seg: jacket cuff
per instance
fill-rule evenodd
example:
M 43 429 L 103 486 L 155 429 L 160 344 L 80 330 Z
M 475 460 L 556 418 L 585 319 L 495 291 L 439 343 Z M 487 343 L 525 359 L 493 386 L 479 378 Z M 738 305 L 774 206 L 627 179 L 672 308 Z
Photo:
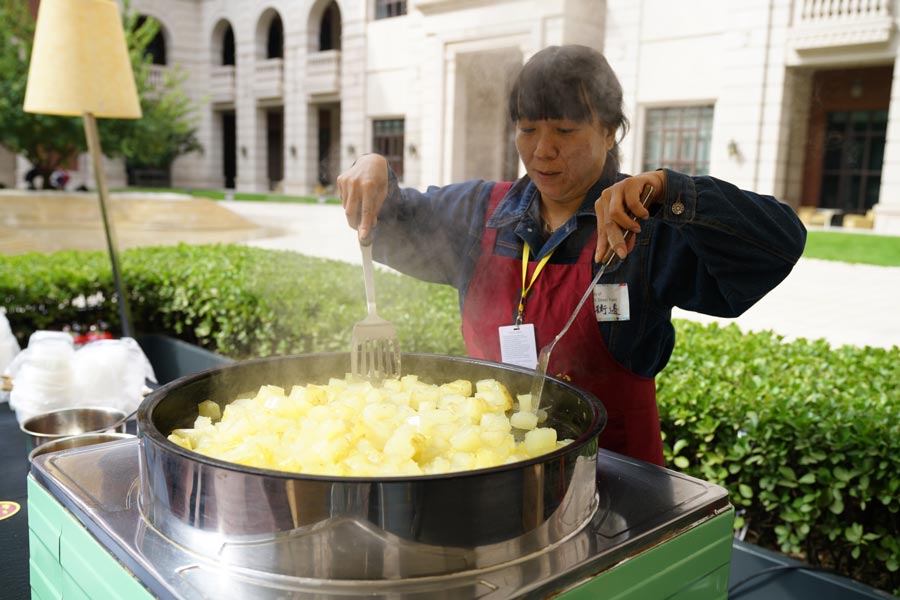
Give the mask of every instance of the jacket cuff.
M 692 177 L 669 169 L 660 169 L 664 171 L 666 192 L 664 200 L 657 216 L 667 222 L 675 224 L 689 222 L 694 219 L 696 212 L 696 191 Z

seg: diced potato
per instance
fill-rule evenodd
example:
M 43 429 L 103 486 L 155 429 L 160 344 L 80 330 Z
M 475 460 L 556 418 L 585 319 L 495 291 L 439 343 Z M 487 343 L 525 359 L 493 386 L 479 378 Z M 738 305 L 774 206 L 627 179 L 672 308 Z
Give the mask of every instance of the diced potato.
M 476 384 L 476 393 L 496 394 L 499 395 L 501 399 L 496 406 L 503 406 L 502 410 L 508 410 L 512 408 L 513 402 L 512 397 L 507 388 L 502 384 L 500 382 L 492 379 L 478 381 Z
M 450 437 L 450 445 L 456 450 L 464 452 L 474 452 L 482 445 L 478 428 L 470 425 L 459 430 Z
M 198 429 L 198 430 L 207 428 L 212 426 L 212 422 L 209 416 L 198 416 L 195 420 L 194 425 L 194 429 Z
M 287 396 L 283 387 L 264 385 L 254 397 L 238 399 L 222 408 L 211 400 L 201 401 L 193 428 L 172 430 L 169 440 L 189 450 L 239 464 L 295 472 L 339 476 L 409 476 L 484 468 L 511 463 L 554 450 L 571 441 L 557 442 L 555 430 L 536 426 L 547 413 L 529 411 L 527 395 L 519 396 L 518 412 L 507 416 L 514 404 L 507 388 L 495 380 L 468 381 L 458 380 L 440 386 L 424 383 L 413 375 L 385 382 L 380 388 L 367 381 L 331 378 L 327 385 L 293 386 Z M 516 442 L 511 432 L 513 427 L 529 430 L 523 442 Z
M 456 471 L 472 470 L 472 469 L 476 468 L 476 459 L 474 454 L 466 452 L 455 452 L 451 454 L 450 460 L 451 470 Z
M 457 380 L 440 386 L 440 390 L 445 393 L 461 395 L 467 397 L 472 395 L 472 385 L 470 381 L 466 380 Z
M 200 416 L 208 417 L 213 421 L 217 421 L 221 419 L 221 410 L 218 404 L 211 400 L 205 400 L 198 404 L 198 411 Z
M 432 410 L 436 406 L 440 396 L 440 390 L 434 386 L 427 386 L 423 384 L 419 384 L 418 386 L 410 390 L 410 407 L 417 410 L 428 409 L 425 407 L 431 407 Z
M 327 403 L 327 393 L 324 387 L 316 385 L 309 385 L 307 388 L 307 401 L 314 405 L 321 405 Z
M 510 434 L 508 432 L 498 431 L 486 431 L 482 429 L 480 433 L 480 439 L 482 447 L 486 446 L 489 448 L 493 448 L 501 445 Z
M 519 406 L 519 412 L 534 412 L 532 404 L 532 398 L 530 393 L 528 394 L 521 394 L 517 395 L 517 398 Z
M 423 446 L 426 438 L 411 427 L 405 426 L 401 426 L 391 436 L 385 444 L 384 449 L 384 454 L 388 455 L 392 458 L 402 459 L 407 461 L 413 459 L 418 453 Z
M 524 443 L 525 449 L 529 456 L 538 456 L 552 451 L 556 449 L 557 434 L 556 430 L 549 428 L 538 428 L 527 432 L 524 439 Z
M 387 379 L 383 381 L 382 386 L 384 390 L 389 391 L 397 392 L 402 390 L 402 382 L 398 379 Z
M 168 440 L 188 450 L 193 450 L 191 443 L 189 439 L 176 434 L 177 433 L 173 433 L 168 436 Z
M 513 428 L 524 430 L 532 430 L 537 426 L 538 418 L 536 414 L 529 412 L 515 412 L 510 418 L 510 422 Z
M 511 423 L 504 413 L 485 413 L 480 420 L 480 426 L 483 431 L 492 431 L 509 432 L 511 428 Z

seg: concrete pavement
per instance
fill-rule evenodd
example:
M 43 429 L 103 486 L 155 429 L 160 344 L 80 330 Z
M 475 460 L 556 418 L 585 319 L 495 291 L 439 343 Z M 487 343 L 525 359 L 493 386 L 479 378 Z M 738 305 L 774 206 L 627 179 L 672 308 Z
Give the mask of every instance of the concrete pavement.
M 833 346 L 847 345 L 885 347 L 900 346 L 900 268 L 843 263 L 802 258 L 786 280 L 744 314 L 735 319 L 721 319 L 675 309 L 674 317 L 704 322 L 735 323 L 746 332 L 771 330 L 790 340 L 801 338 L 813 339 L 824 338 Z M 356 263 L 361 262 L 355 234 L 347 225 L 341 208 L 335 205 L 297 204 L 226 201 L 219 203 L 250 221 L 275 232 L 273 236 L 245 242 L 258 247 L 293 250 L 304 254 Z

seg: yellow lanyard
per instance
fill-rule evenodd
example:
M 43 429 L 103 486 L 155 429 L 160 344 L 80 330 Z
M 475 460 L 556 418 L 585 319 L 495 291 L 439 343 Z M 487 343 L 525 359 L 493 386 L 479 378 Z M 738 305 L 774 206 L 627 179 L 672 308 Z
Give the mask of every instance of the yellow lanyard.
M 524 306 L 525 300 L 534 283 L 544 267 L 552 255 L 553 251 L 549 253 L 539 261 L 531 277 L 530 281 L 526 288 L 526 278 L 528 262 L 528 258 L 530 254 L 530 248 L 526 241 L 523 244 L 522 269 L 522 289 L 516 317 L 516 326 L 522 325 L 524 314 Z

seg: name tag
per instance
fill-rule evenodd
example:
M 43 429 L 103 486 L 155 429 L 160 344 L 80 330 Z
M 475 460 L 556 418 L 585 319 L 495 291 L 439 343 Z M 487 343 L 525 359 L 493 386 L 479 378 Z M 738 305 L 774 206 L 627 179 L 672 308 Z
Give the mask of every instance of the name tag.
M 593 291 L 594 310 L 596 318 L 598 322 L 607 321 L 621 321 L 630 320 L 630 309 L 627 283 L 619 284 L 596 284 Z
M 513 325 L 499 327 L 499 333 L 501 353 L 501 362 L 511 364 L 533 369 L 537 367 L 537 352 L 534 325 L 530 323 L 523 323 L 517 327 Z

